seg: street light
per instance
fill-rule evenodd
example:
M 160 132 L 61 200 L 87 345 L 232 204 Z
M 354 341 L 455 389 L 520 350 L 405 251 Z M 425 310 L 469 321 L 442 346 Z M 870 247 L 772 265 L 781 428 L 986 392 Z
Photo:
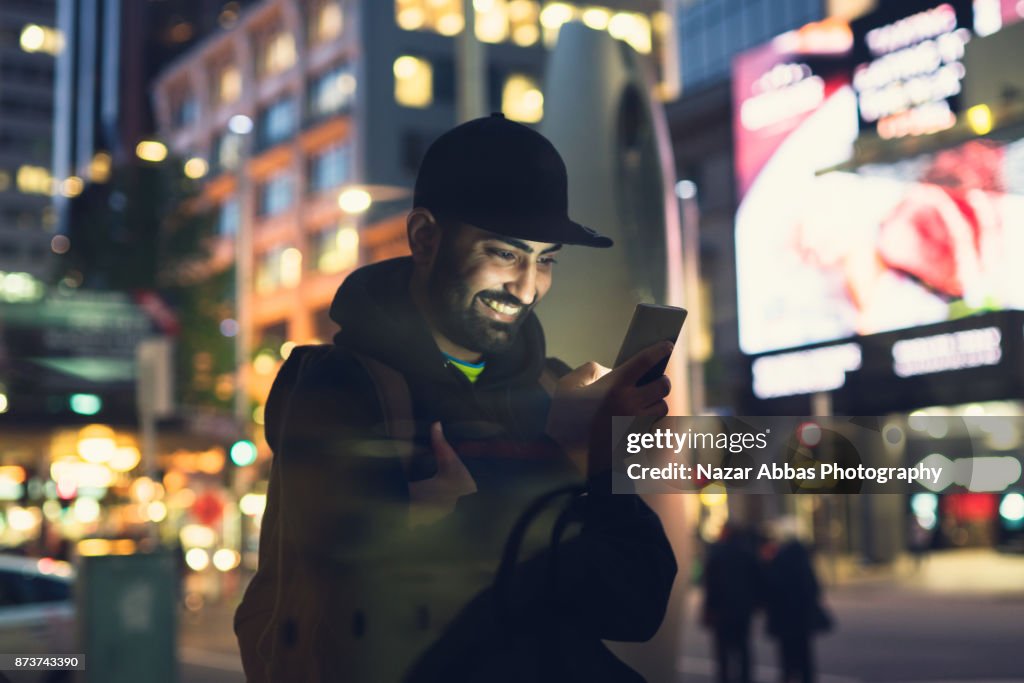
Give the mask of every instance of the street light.
M 200 157 L 192 157 L 184 165 L 184 172 L 187 177 L 191 179 L 200 179 L 207 174 L 209 167 L 208 162 L 204 159 Z
M 372 204 L 372 198 L 369 192 L 360 188 L 350 188 L 341 192 L 338 199 L 338 204 L 346 213 L 353 214 L 361 214 L 366 212 Z
M 138 143 L 136 147 L 136 156 L 141 160 L 156 163 L 163 161 L 167 157 L 168 151 L 166 145 L 158 141 L 150 140 L 143 140 Z
M 252 132 L 254 125 L 253 121 L 248 115 L 239 114 L 231 117 L 228 123 L 228 127 L 231 132 L 240 135 L 247 135 Z

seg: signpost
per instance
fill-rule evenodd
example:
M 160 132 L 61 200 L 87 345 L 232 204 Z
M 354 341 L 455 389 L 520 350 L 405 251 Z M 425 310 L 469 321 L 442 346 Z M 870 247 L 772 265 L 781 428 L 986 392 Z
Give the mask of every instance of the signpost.
M 176 619 L 175 560 L 167 553 L 147 554 L 91 556 L 83 557 L 78 579 L 77 598 L 79 637 L 88 664 L 81 680 L 87 683 L 178 683 L 176 652 Z

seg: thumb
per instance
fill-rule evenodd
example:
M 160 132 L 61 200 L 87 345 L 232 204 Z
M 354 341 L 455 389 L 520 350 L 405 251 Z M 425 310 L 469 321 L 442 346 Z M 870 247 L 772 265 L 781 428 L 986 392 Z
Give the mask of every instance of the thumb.
M 581 388 L 587 386 L 600 379 L 611 371 L 607 368 L 593 361 L 590 361 L 576 368 L 564 376 L 559 382 L 571 388 Z
M 662 360 L 671 354 L 674 347 L 673 342 L 666 341 L 657 343 L 642 350 L 613 371 L 611 375 L 615 378 L 614 383 L 619 386 L 627 386 L 635 384 L 649 370 Z

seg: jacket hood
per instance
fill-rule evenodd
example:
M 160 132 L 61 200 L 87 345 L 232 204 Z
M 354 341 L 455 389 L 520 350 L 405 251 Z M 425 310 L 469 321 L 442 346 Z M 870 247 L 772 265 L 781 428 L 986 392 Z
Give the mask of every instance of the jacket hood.
M 416 307 L 409 292 L 413 265 L 411 257 L 402 257 L 365 266 L 351 273 L 339 287 L 330 310 L 330 318 L 341 327 L 333 340 L 338 345 L 374 358 L 409 376 L 416 376 L 442 381 L 454 381 L 456 377 L 447 366 L 446 360 L 433 338 L 425 320 Z M 507 351 L 485 358 L 487 365 L 476 386 L 493 386 L 501 384 L 522 384 L 536 382 L 543 368 L 545 357 L 545 344 L 541 325 L 532 311 L 520 328 L 513 345 Z

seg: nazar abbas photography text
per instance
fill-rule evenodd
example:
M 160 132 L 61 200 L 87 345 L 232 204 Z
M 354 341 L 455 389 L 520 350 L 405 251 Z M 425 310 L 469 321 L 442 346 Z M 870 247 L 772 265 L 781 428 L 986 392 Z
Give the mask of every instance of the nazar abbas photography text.
M 652 466 L 637 462 L 627 465 L 625 472 L 630 480 L 718 481 L 729 482 L 770 481 L 825 481 L 848 480 L 884 484 L 891 481 L 922 482 L 939 483 L 943 468 L 920 465 L 909 467 L 875 467 L 862 464 L 847 466 L 839 463 L 805 461 L 797 465 L 786 462 L 765 462 L 752 466 L 728 466 L 697 462 L 690 464 L 675 462 L 658 466 Z M 690 429 L 681 432 L 660 428 L 649 432 L 636 432 L 627 434 L 625 452 L 631 456 L 650 451 L 679 455 L 685 451 L 712 450 L 730 454 L 755 453 L 768 447 L 771 428 L 756 432 L 703 432 Z

